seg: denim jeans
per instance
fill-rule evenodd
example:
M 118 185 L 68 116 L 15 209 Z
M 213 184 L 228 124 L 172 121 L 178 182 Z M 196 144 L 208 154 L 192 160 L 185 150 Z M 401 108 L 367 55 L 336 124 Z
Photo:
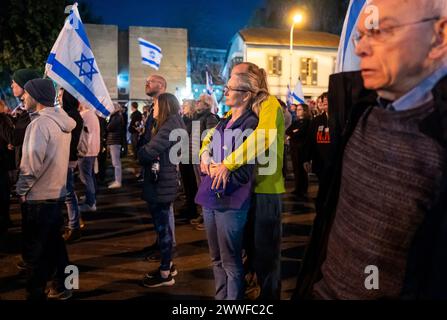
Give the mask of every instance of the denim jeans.
M 110 153 L 112 161 L 112 164 L 114 168 L 115 178 L 115 182 L 122 183 L 122 169 L 120 156 L 121 150 L 121 145 L 111 145 L 109 146 L 110 150 Z
M 66 204 L 69 221 L 68 224 L 69 229 L 80 229 L 80 215 L 78 203 L 78 199 L 74 187 L 74 171 L 75 167 L 69 166 L 67 176 L 67 180 L 66 187 L 67 191 L 65 203 Z
M 242 260 L 242 252 L 244 228 L 247 220 L 247 210 L 214 210 L 203 207 L 203 215 L 208 241 L 211 259 L 213 264 L 213 269 L 215 280 L 215 298 L 218 300 L 233 300 L 242 299 L 244 295 L 244 270 Z
M 85 202 L 87 205 L 92 206 L 96 203 L 96 192 L 95 183 L 96 185 L 94 170 L 94 166 L 96 157 L 83 157 L 78 160 L 79 166 L 80 180 L 84 185 L 86 189 L 85 190 L 86 201 Z
M 47 201 L 29 202 L 25 202 L 22 206 L 22 210 L 24 219 L 23 224 L 24 257 L 27 264 L 27 285 L 28 299 L 46 299 L 45 290 L 48 279 L 52 278 L 54 288 L 60 290 L 64 290 L 65 274 L 65 269 L 69 262 L 67 251 L 61 232 L 64 222 L 61 209 L 64 200 L 45 200 Z
M 280 194 L 254 194 L 255 206 L 254 229 L 254 266 L 258 282 L 261 288 L 260 299 L 279 300 L 281 292 L 281 271 L 280 267 L 281 253 L 281 242 L 282 230 L 281 217 L 282 207 Z
M 173 247 L 176 247 L 175 228 L 175 222 L 174 209 L 173 204 L 171 204 L 169 210 L 169 230 L 171 234 L 172 239 L 172 243 Z
M 148 207 L 152 217 L 156 232 L 161 255 L 161 264 L 160 269 L 164 271 L 169 271 L 171 266 L 173 241 L 171 232 L 169 224 L 170 209 L 171 205 L 170 203 L 148 203 Z

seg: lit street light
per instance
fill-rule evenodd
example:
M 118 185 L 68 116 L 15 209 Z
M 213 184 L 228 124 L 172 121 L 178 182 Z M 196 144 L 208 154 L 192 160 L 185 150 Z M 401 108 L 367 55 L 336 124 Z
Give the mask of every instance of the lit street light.
M 301 14 L 296 14 L 293 18 L 293 22 L 291 27 L 290 38 L 290 70 L 289 85 L 291 89 L 292 87 L 292 79 L 293 61 L 293 40 L 294 30 L 295 24 L 298 24 L 302 22 L 303 20 L 303 15 Z

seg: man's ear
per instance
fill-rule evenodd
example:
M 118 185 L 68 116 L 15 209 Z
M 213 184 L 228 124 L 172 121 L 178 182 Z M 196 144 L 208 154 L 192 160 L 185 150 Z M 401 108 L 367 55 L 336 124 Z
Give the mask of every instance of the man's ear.
M 433 46 L 429 54 L 429 58 L 433 60 L 445 59 L 447 56 L 447 18 L 442 17 L 436 24 L 435 27 L 434 43 L 431 45 Z

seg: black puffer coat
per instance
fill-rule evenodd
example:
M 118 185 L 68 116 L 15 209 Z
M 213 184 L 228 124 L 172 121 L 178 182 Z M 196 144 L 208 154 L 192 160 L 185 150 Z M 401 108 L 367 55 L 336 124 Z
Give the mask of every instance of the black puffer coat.
M 124 141 L 124 128 L 125 126 L 123 117 L 121 113 L 122 112 L 117 112 L 113 114 L 112 114 L 110 118 L 109 122 L 107 126 L 107 145 L 122 145 Z
M 178 182 L 177 173 L 177 163 L 172 163 L 169 158 L 170 148 L 178 142 L 169 140 L 169 136 L 172 131 L 176 129 L 182 129 L 186 130 L 184 123 L 179 115 L 171 115 L 158 131 L 156 135 L 152 136 L 150 142 L 141 147 L 138 153 L 139 162 L 145 167 L 144 173 L 143 200 L 152 203 L 172 203 L 175 199 L 177 195 Z M 157 181 L 154 181 L 151 169 L 153 162 L 158 160 L 160 164 L 160 169 Z

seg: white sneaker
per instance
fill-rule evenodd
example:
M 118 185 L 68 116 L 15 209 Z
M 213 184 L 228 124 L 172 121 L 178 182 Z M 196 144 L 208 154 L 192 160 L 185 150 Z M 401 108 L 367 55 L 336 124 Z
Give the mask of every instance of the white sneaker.
M 115 181 L 109 185 L 108 188 L 109 189 L 117 189 L 122 187 L 122 184 Z
M 92 204 L 94 205 L 90 206 L 86 204 L 82 204 L 79 208 L 81 212 L 95 212 L 97 210 L 96 205 L 97 204 Z

